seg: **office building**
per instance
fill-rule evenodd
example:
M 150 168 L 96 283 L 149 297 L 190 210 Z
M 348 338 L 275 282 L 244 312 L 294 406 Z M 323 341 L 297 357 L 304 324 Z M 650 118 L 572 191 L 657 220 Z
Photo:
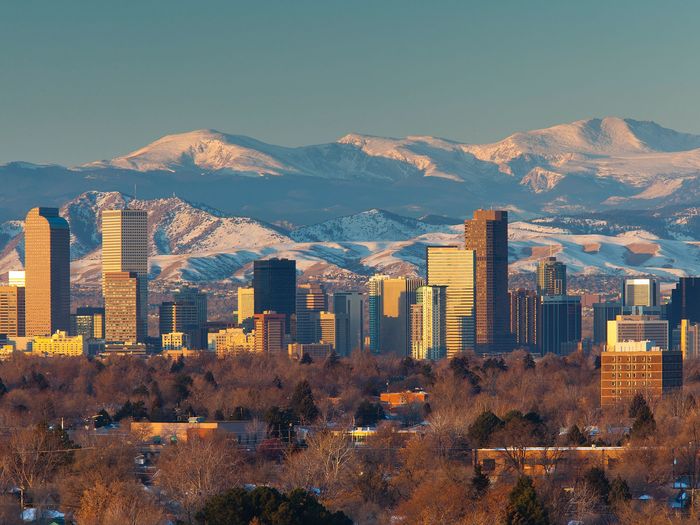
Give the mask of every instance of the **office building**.
M 567 294 L 566 265 L 556 259 L 556 257 L 548 257 L 538 262 L 537 271 L 537 294 L 541 296 L 550 295 L 562 296 Z
M 287 345 L 286 338 L 286 328 L 285 326 L 287 317 L 285 314 L 273 312 L 265 312 L 261 313 L 256 313 L 254 317 L 255 327 L 255 349 L 256 353 L 275 355 L 282 355 L 286 354 Z
M 537 294 L 534 290 L 520 289 L 509 291 L 510 299 L 510 315 L 511 331 L 514 344 L 518 347 L 533 351 L 537 348 L 537 321 L 539 309 L 539 299 Z
M 145 340 L 145 334 L 140 331 L 145 328 L 141 320 L 142 306 L 140 302 L 142 297 L 139 278 L 137 272 L 108 272 L 103 275 L 103 290 L 105 305 L 105 340 L 111 342 L 134 343 Z
M 26 314 L 25 331 L 27 336 L 48 336 L 59 330 L 68 331 L 70 326 L 70 233 L 67 221 L 59 216 L 57 208 L 34 208 L 28 212 L 25 221 L 25 276 L 26 280 L 25 301 L 25 310 Z
M 215 350 L 218 357 L 224 357 L 228 355 L 235 355 L 245 353 L 250 353 L 255 352 L 255 334 L 244 331 L 242 328 L 229 328 L 220 330 L 214 335 L 215 343 Z
M 637 393 L 641 393 L 648 397 L 658 397 L 682 388 L 683 380 L 683 361 L 681 352 L 664 350 L 649 340 L 624 341 L 615 345 L 613 349 L 609 348 L 601 354 L 601 407 L 609 406 L 620 402 L 628 403 Z
M 355 291 L 337 292 L 333 294 L 333 299 L 331 304 L 333 313 L 344 314 L 348 316 L 349 329 L 348 344 L 350 353 L 364 350 L 365 328 L 365 316 L 366 294 Z
M 178 304 L 190 303 L 194 305 L 196 312 L 196 326 L 192 326 L 188 332 L 190 337 L 191 345 L 191 349 L 205 349 L 207 346 L 207 331 L 208 307 L 207 294 L 191 286 L 184 286 L 173 293 L 174 302 Z
M 103 292 L 105 296 L 106 275 L 110 273 L 128 273 L 135 274 L 139 293 L 138 303 L 139 307 L 136 333 L 138 342 L 143 342 L 148 334 L 148 221 L 147 210 L 125 209 L 121 210 L 102 210 L 102 262 Z M 130 299 L 124 299 L 128 302 L 134 302 Z
M 295 313 L 296 301 L 296 261 L 292 260 L 275 258 L 271 259 L 254 261 L 253 277 L 254 299 L 254 311 L 256 315 L 268 311 L 272 311 L 285 316 L 285 331 L 290 334 L 292 317 Z
M 334 352 L 339 356 L 348 356 L 350 352 L 349 339 L 349 319 L 347 315 L 342 313 L 322 312 L 318 313 L 319 335 L 319 340 L 314 342 L 320 342 L 330 344 Z
M 411 305 L 416 304 L 416 289 L 424 284 L 422 279 L 405 277 L 391 278 L 384 276 L 373 276 L 369 282 L 370 348 L 372 352 L 384 354 L 391 354 L 403 357 L 410 356 L 411 349 L 410 336 L 410 317 Z
M 615 320 L 617 316 L 622 314 L 622 305 L 618 302 L 602 302 L 593 304 L 593 344 L 605 344 L 607 341 L 607 323 L 611 320 Z
M 656 279 L 652 278 L 625 278 L 623 282 L 622 297 L 622 304 L 623 308 L 646 307 L 660 307 L 660 288 Z
M 681 277 L 673 290 L 671 294 L 671 301 L 668 310 L 668 316 L 669 324 L 672 329 L 678 327 L 681 321 L 685 319 L 692 323 L 700 323 L 700 277 Z M 678 340 L 673 342 L 677 344 Z
M 196 304 L 192 302 L 178 302 L 170 301 L 161 303 L 159 310 L 159 331 L 160 335 L 175 332 L 182 332 L 188 335 L 193 346 L 197 345 L 196 348 L 202 348 L 201 343 L 202 331 L 200 324 L 199 310 Z
M 243 325 L 244 321 L 253 318 L 255 312 L 254 307 L 254 288 L 250 287 L 239 287 L 237 291 L 237 325 Z
M 25 271 L 10 270 L 8 273 L 8 282 L 9 286 L 13 286 L 25 288 L 26 286 L 26 276 Z
M 564 355 L 577 346 L 581 338 L 581 305 L 579 296 L 541 296 L 540 301 L 540 312 L 537 333 L 537 337 L 541 354 L 553 353 L 559 355 Z
M 161 349 L 164 351 L 169 351 L 174 350 L 179 351 L 192 348 L 189 334 L 181 332 L 171 332 L 173 333 L 161 334 Z
M 0 334 L 4 334 L 9 337 L 25 337 L 25 288 L 22 286 L 14 286 L 0 286 Z
M 63 331 L 58 331 L 50 336 L 34 336 L 32 343 L 32 354 L 47 357 L 75 357 L 85 355 L 85 345 L 82 336 L 69 336 Z
M 618 315 L 615 320 L 608 321 L 607 340 L 606 351 L 616 351 L 616 346 L 620 343 L 628 342 L 651 341 L 652 345 L 660 347 L 664 351 L 669 349 L 669 338 L 668 321 L 660 319 L 658 316 L 634 315 Z
M 328 343 L 320 343 L 310 343 L 306 344 L 296 343 L 292 343 L 288 345 L 288 354 L 290 358 L 299 360 L 303 359 L 305 355 L 309 357 L 314 361 L 323 360 L 329 357 L 334 351 L 333 346 Z
M 473 219 L 465 221 L 465 248 L 476 252 L 476 297 L 475 301 L 476 315 L 476 345 L 479 352 L 504 352 L 512 350 L 512 341 L 510 337 L 509 303 L 508 292 L 508 216 L 506 211 L 488 210 L 475 210 Z
M 71 325 L 70 336 L 82 335 L 85 341 L 105 339 L 105 312 L 104 308 L 98 307 L 78 307 L 76 313 L 71 315 Z
M 298 285 L 296 299 L 296 341 L 303 344 L 317 342 L 320 340 L 319 326 L 319 313 L 328 311 L 328 299 L 324 288 L 321 284 L 313 283 Z
M 443 246 L 439 247 L 429 246 L 426 253 L 427 261 L 427 286 L 446 286 L 446 339 L 447 357 L 453 357 L 467 350 L 475 350 L 475 251 L 465 250 L 455 246 Z
M 693 323 L 687 320 L 683 319 L 677 328 L 673 330 L 673 341 L 678 341 L 677 346 L 673 348 L 676 349 L 682 353 L 683 359 L 694 359 L 700 357 L 700 323 Z
M 411 306 L 411 356 L 415 359 L 426 360 L 440 360 L 448 355 L 447 339 L 448 333 L 447 322 L 448 318 L 447 314 L 449 286 L 429 285 L 419 287 L 416 291 L 416 304 Z

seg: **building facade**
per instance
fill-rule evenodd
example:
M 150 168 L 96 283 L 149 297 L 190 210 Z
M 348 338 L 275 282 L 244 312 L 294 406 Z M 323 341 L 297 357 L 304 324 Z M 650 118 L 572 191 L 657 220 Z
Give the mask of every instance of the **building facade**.
M 303 344 L 317 342 L 322 338 L 319 332 L 319 320 L 320 313 L 328 311 L 328 298 L 325 289 L 321 284 L 315 283 L 298 285 L 296 299 L 296 341 Z
M 411 351 L 410 334 L 410 317 L 411 305 L 416 304 L 416 289 L 424 284 L 422 279 L 409 277 L 390 278 L 385 276 L 375 276 L 369 281 L 370 319 L 370 349 L 374 352 L 385 354 L 391 354 L 403 357 L 409 356 Z
M 607 323 L 611 320 L 615 320 L 617 316 L 622 314 L 622 305 L 618 302 L 593 303 L 593 344 L 605 344 L 607 341 Z
M 365 293 L 354 291 L 338 292 L 333 294 L 333 298 L 331 303 L 333 312 L 347 315 L 349 327 L 348 344 L 350 353 L 364 350 L 365 328 L 365 310 L 367 298 Z
M 474 251 L 476 256 L 476 346 L 478 352 L 498 353 L 512 350 L 512 341 L 510 337 L 510 331 L 508 287 L 508 215 L 506 211 L 490 210 L 476 210 L 471 220 L 465 221 L 465 249 Z
M 9 337 L 25 337 L 25 287 L 21 286 L 0 286 L 0 334 L 4 334 Z
M 286 340 L 286 321 L 287 317 L 285 314 L 273 312 L 263 312 L 254 316 L 255 328 L 255 351 L 261 354 L 278 355 L 282 355 L 286 354 L 287 345 Z
M 254 300 L 254 288 L 250 287 L 239 287 L 237 291 L 237 324 L 241 325 L 249 319 L 252 319 L 255 313 Z
M 567 294 L 567 289 L 566 266 L 563 262 L 557 261 L 556 257 L 548 257 L 538 262 L 537 271 L 537 294 L 541 296 L 548 295 L 553 295 L 562 296 Z
M 290 334 L 292 317 L 295 313 L 296 303 L 296 261 L 287 259 L 274 259 L 258 260 L 254 261 L 253 277 L 254 299 L 254 314 L 261 314 L 267 311 L 272 311 L 285 316 L 285 331 Z
M 581 305 L 579 296 L 541 296 L 540 301 L 540 311 L 537 335 L 541 354 L 553 353 L 559 355 L 565 355 L 578 346 L 578 343 L 581 339 Z
M 196 323 L 192 325 L 189 332 L 191 348 L 201 350 L 207 347 L 208 300 L 206 293 L 194 287 L 189 286 L 185 286 L 180 288 L 173 293 L 174 303 L 180 304 L 190 303 L 194 305 L 196 312 Z
M 660 289 L 658 281 L 653 278 L 626 278 L 623 280 L 622 299 L 622 304 L 624 308 L 643 307 L 660 307 Z
M 48 336 L 59 330 L 66 332 L 70 326 L 70 233 L 67 221 L 60 217 L 56 208 L 34 208 L 28 212 L 25 221 L 25 277 L 26 281 L 25 300 L 25 310 L 26 314 L 25 331 L 27 336 Z
M 71 315 L 71 325 L 70 336 L 81 335 L 85 341 L 105 339 L 105 310 L 101 307 L 78 307 L 76 313 Z
M 447 308 L 449 303 L 448 294 L 449 286 L 428 285 L 419 287 L 416 292 L 416 304 L 412 305 L 411 348 L 411 355 L 414 359 L 425 360 L 438 360 L 448 356 L 447 338 L 448 334 L 447 319 Z
M 511 331 L 514 344 L 518 347 L 533 351 L 537 348 L 537 321 L 540 309 L 538 295 L 534 290 L 520 289 L 509 291 L 510 297 L 510 315 Z
M 35 336 L 32 342 L 32 354 L 47 357 L 75 357 L 85 355 L 85 345 L 82 336 L 69 337 L 65 331 L 58 331 L 50 336 Z
M 320 336 L 317 342 L 326 343 L 331 345 L 333 351 L 339 356 L 349 356 L 349 319 L 347 315 L 342 313 L 324 312 L 318 313 L 319 334 Z
M 664 350 L 669 350 L 669 338 L 668 321 L 661 319 L 657 316 L 641 315 L 618 315 L 615 320 L 608 321 L 607 340 L 606 351 L 615 351 L 616 347 L 619 343 L 630 342 L 651 341 L 653 346 L 657 346 Z
M 427 286 L 446 286 L 446 339 L 447 357 L 453 357 L 467 350 L 474 350 L 476 341 L 475 330 L 476 319 L 475 302 L 476 254 L 471 250 L 465 250 L 455 246 L 444 246 L 436 247 L 430 246 L 426 248 L 427 266 Z
M 140 301 L 143 296 L 140 287 L 140 278 L 136 272 L 108 272 L 103 275 L 103 292 L 105 304 L 105 340 L 111 342 L 134 343 L 145 340 L 145 335 L 142 331 L 144 327 L 142 321 L 142 306 Z
M 228 328 L 218 331 L 215 335 L 215 349 L 218 357 L 224 357 L 228 355 L 235 355 L 245 353 L 250 353 L 255 352 L 255 334 L 246 332 L 241 328 Z

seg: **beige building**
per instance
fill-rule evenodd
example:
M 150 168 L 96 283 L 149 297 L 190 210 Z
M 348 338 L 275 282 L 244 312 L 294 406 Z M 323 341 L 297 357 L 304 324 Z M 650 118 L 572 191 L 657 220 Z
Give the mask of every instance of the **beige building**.
M 253 318 L 254 314 L 254 288 L 250 287 L 239 287 L 237 293 L 237 301 L 238 305 L 237 318 L 237 322 L 240 326 L 246 319 Z
M 138 304 L 143 306 L 138 313 L 138 326 L 136 332 L 139 343 L 144 340 L 148 333 L 147 313 L 148 297 L 148 219 L 146 210 L 126 209 L 122 210 L 102 210 L 102 260 L 103 286 L 106 286 L 106 275 L 110 273 L 134 273 L 138 281 L 139 300 Z M 109 314 L 107 314 L 107 322 L 109 325 Z
M 21 337 L 25 336 L 25 288 L 17 286 L 0 286 L 0 334 L 4 334 L 9 337 Z
M 227 355 L 233 355 L 243 353 L 253 352 L 256 350 L 255 345 L 255 333 L 247 333 L 241 328 L 228 328 L 219 331 L 215 335 L 215 343 L 216 353 L 218 357 L 223 357 Z
M 611 320 L 607 322 L 607 340 L 606 351 L 615 351 L 618 343 L 630 341 L 651 341 L 654 345 L 659 347 L 663 350 L 668 350 L 669 347 L 668 342 L 669 333 L 667 320 L 662 320 L 658 316 L 646 315 L 618 315 L 615 320 Z
M 163 351 L 174 350 L 181 351 L 182 349 L 191 349 L 191 342 L 189 334 L 181 332 L 173 332 L 161 335 L 161 347 Z
M 691 359 L 700 357 L 700 323 L 692 323 L 686 319 L 682 319 L 678 328 L 674 330 L 674 341 L 678 341 L 678 345 L 684 359 Z
M 32 354 L 40 356 L 51 357 L 72 357 L 85 355 L 85 344 L 82 336 L 68 336 L 65 331 L 58 331 L 50 336 L 35 336 L 32 342 Z
M 412 348 L 411 356 L 415 359 L 424 360 L 437 360 L 443 358 L 447 355 L 446 337 L 447 333 L 446 322 L 447 292 L 448 286 L 422 286 L 417 289 L 417 303 L 412 308 L 411 344 Z
M 143 325 L 140 321 L 142 309 L 140 301 L 142 297 L 140 286 L 140 280 L 136 272 L 109 272 L 104 274 L 103 290 L 105 302 L 105 340 L 112 342 L 139 342 L 145 339 L 145 335 L 141 332 Z
M 281 355 L 286 354 L 285 328 L 286 322 L 286 315 L 267 311 L 260 314 L 255 314 L 254 318 L 255 326 L 255 351 L 258 353 L 263 353 L 275 355 Z
M 58 330 L 68 331 L 70 324 L 70 233 L 67 221 L 59 216 L 57 208 L 34 208 L 28 212 L 25 221 L 25 256 L 26 290 L 25 294 L 26 312 L 25 330 L 28 336 L 49 335 Z
M 447 357 L 453 357 L 462 352 L 475 349 L 475 251 L 465 250 L 455 246 L 443 246 L 437 247 L 429 246 L 427 250 L 427 285 L 432 286 L 446 286 L 446 316 L 445 323 L 446 329 L 445 336 L 447 352 Z
M 340 356 L 345 356 L 349 354 L 349 319 L 347 315 L 342 313 L 320 312 L 318 315 L 318 320 L 320 331 L 319 341 L 331 345 L 333 351 Z
M 370 349 L 373 353 L 392 354 L 402 357 L 409 356 L 411 351 L 410 336 L 410 325 L 411 305 L 416 304 L 416 289 L 424 284 L 423 279 L 407 277 L 391 278 L 382 275 L 378 275 L 371 278 L 369 282 L 369 309 Z
M 300 343 L 293 343 L 288 345 L 288 353 L 290 358 L 301 360 L 306 354 L 313 359 L 311 360 L 322 360 L 331 355 L 334 350 L 332 345 L 328 343 L 308 343 L 304 344 Z

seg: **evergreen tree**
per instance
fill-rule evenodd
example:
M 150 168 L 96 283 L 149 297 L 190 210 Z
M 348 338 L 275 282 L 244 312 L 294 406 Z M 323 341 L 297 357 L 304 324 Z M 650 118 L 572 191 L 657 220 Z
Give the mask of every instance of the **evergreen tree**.
M 575 423 L 568 432 L 567 435 L 567 444 L 574 446 L 582 446 L 586 444 L 587 440 L 584 435 Z
M 523 358 L 523 365 L 525 369 L 534 369 L 536 365 L 534 359 L 530 353 L 527 353 Z
M 638 418 L 641 413 L 641 411 L 645 409 L 649 410 L 648 404 L 641 393 L 637 393 L 633 398 L 630 404 L 628 414 L 630 418 Z
M 646 404 L 640 410 L 633 424 L 630 436 L 634 439 L 645 439 L 655 433 L 656 429 L 656 423 L 653 414 Z
M 518 481 L 510 493 L 505 516 L 504 525 L 549 525 L 548 513 L 538 498 L 532 480 L 526 476 L 521 476 Z
M 315 404 L 311 388 L 307 380 L 303 380 L 297 384 L 291 398 L 289 407 L 299 421 L 307 423 L 313 422 L 319 416 L 319 411 Z
M 477 465 L 474 469 L 474 474 L 471 480 L 471 487 L 476 498 L 478 499 L 482 497 L 486 492 L 489 488 L 490 482 L 489 478 L 483 473 L 481 465 Z
M 367 400 L 363 400 L 357 408 L 355 415 L 355 425 L 361 427 L 367 427 L 376 425 L 381 420 L 385 417 L 384 409 L 380 403 L 373 403 Z
M 179 356 L 172 364 L 170 370 L 171 373 L 178 373 L 182 371 L 184 369 L 185 365 L 184 357 L 183 356 Z
M 618 476 L 614 479 L 610 485 L 610 490 L 608 496 L 608 500 L 611 505 L 627 501 L 631 499 L 631 495 L 629 487 L 625 480 Z
M 4 396 L 8 391 L 8 390 L 1 378 L 0 380 L 0 397 Z
M 491 411 L 483 411 L 468 428 L 468 436 L 474 446 L 482 448 L 488 446 L 491 436 L 498 430 L 503 427 L 504 422 Z
M 308 365 L 313 363 L 313 360 L 309 353 L 304 353 L 301 360 L 300 359 L 300 364 L 304 364 Z
M 611 488 L 610 484 L 603 470 L 597 467 L 593 467 L 584 474 L 583 480 L 590 489 L 594 491 L 602 502 L 607 502 Z

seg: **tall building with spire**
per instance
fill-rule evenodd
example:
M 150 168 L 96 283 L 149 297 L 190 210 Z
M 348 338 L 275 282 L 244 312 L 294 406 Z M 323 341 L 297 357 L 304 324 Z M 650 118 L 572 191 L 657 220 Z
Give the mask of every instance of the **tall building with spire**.
M 476 350 L 480 352 L 497 353 L 512 350 L 510 331 L 508 284 L 508 211 L 494 210 L 475 210 L 473 218 L 465 221 L 465 248 L 476 252 Z
M 103 292 L 106 302 L 108 295 L 105 290 L 107 274 L 126 273 L 132 273 L 136 275 L 138 299 L 130 298 L 125 298 L 125 304 L 139 305 L 137 323 L 138 342 L 143 342 L 148 333 L 148 223 L 147 210 L 124 209 L 122 210 L 102 210 L 102 262 Z M 114 334 L 120 331 L 118 327 L 110 327 L 110 323 L 122 323 L 116 316 L 110 319 L 109 310 L 116 311 L 116 305 L 112 309 L 106 304 L 106 331 Z M 111 301 L 118 301 L 121 299 L 110 292 Z M 111 292 L 115 292 L 119 287 L 116 283 Z M 129 287 L 123 287 L 125 293 Z
M 25 332 L 27 336 L 41 336 L 50 335 L 59 330 L 67 332 L 70 326 L 70 234 L 68 222 L 59 215 L 58 208 L 38 208 L 30 209 L 25 220 L 25 268 L 26 290 L 25 294 L 26 312 Z

